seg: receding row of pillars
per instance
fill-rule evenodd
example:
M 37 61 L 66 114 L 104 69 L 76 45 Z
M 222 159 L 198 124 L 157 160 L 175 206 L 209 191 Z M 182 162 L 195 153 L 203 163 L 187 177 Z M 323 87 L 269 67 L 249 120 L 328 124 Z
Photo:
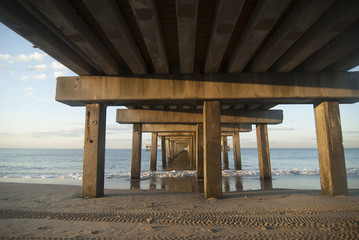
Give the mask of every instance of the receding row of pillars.
M 322 193 L 330 196 L 347 194 L 347 181 L 342 138 L 341 125 L 338 102 L 322 102 L 314 105 L 316 129 Z M 196 160 L 196 170 L 197 176 L 203 176 L 204 182 L 204 194 L 206 198 L 215 197 L 219 199 L 222 195 L 221 152 L 220 111 L 220 105 L 219 101 L 205 101 L 203 107 L 203 130 L 201 125 L 197 128 L 196 137 Z M 103 196 L 104 192 L 104 169 L 106 114 L 106 106 L 101 104 L 87 104 L 86 109 L 85 132 L 82 196 L 87 197 L 96 197 Z M 271 178 L 271 171 L 268 138 L 268 130 L 266 124 L 258 124 L 256 127 L 260 175 L 261 179 Z M 131 177 L 140 178 L 141 160 L 142 124 L 133 124 L 132 152 L 131 166 Z M 233 147 L 238 148 L 239 140 L 235 136 Z M 240 166 L 240 160 L 235 163 L 236 167 Z M 166 140 L 166 149 L 169 149 L 168 143 Z M 198 159 L 201 159 L 201 154 L 203 154 L 203 162 Z M 200 144 L 202 140 L 204 144 Z M 202 150 L 200 146 L 204 146 Z

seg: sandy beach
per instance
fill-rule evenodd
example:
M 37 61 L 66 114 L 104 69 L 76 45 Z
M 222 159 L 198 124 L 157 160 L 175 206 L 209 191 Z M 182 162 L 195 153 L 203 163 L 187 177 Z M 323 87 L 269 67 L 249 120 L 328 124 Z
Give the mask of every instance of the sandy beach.
M 81 188 L 76 186 L 6 183 L 0 183 L 0 235 L 1 239 L 20 238 L 32 239 L 37 238 L 86 238 L 139 239 L 194 239 L 198 238 L 231 239 L 248 239 L 252 238 L 279 239 L 326 238 L 335 239 L 357 239 L 359 235 L 359 189 L 350 191 L 350 196 L 329 197 L 320 195 L 320 191 L 275 189 L 263 191 L 249 191 L 225 193 L 223 199 L 213 199 L 205 200 L 202 193 L 192 193 L 174 192 L 162 190 L 105 190 L 105 197 L 94 199 L 80 197 Z

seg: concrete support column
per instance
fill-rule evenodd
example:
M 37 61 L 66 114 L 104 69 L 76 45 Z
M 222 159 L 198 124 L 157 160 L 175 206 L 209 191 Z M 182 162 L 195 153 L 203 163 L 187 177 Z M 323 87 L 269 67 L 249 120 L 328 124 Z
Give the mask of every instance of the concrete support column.
M 232 134 L 233 140 L 233 146 L 234 162 L 234 166 L 235 170 L 242 170 L 241 160 L 241 156 L 240 143 L 239 132 L 233 132 L 233 136 Z
M 203 124 L 197 124 L 196 137 L 196 178 L 199 179 L 203 179 Z
M 140 179 L 141 167 L 141 157 L 142 137 L 142 125 L 140 124 L 133 124 L 132 146 L 131 166 L 131 179 Z
M 322 194 L 331 196 L 342 195 L 347 195 L 348 193 L 346 171 L 344 154 L 344 150 L 342 142 L 342 135 L 340 115 L 338 102 L 323 102 L 314 106 L 316 129 L 318 149 L 321 184 Z
M 82 192 L 82 197 L 99 197 L 104 195 L 104 174 L 105 152 L 105 145 L 106 123 L 106 107 L 102 104 L 86 104 L 85 130 L 84 139 L 83 162 L 83 169 Z
M 174 157 L 175 151 L 175 142 L 174 140 L 170 140 L 170 162 L 173 162 L 175 155 Z
M 162 136 L 161 139 L 161 150 L 162 156 L 161 154 L 162 158 L 162 167 L 163 169 L 166 168 L 166 141 L 165 136 Z
M 268 135 L 267 124 L 257 124 L 256 127 L 257 138 L 258 154 L 259 165 L 260 177 L 262 179 L 271 179 L 271 170 L 270 157 L 269 146 Z
M 192 139 L 192 143 L 191 141 L 192 147 L 192 169 L 196 169 L 196 151 L 197 153 L 196 147 L 197 149 L 196 140 L 196 134 L 193 134 Z
M 151 152 L 150 169 L 152 171 L 156 171 L 157 161 L 157 139 L 158 133 L 156 132 L 152 132 L 151 147 Z
M 213 197 L 218 198 L 222 197 L 222 192 L 221 157 L 221 143 L 220 120 L 220 105 L 219 101 L 205 101 L 203 108 L 203 118 L 204 146 L 204 192 L 205 198 L 209 198 Z
M 170 163 L 170 140 L 168 139 L 166 139 L 166 151 L 167 159 L 167 163 Z
M 222 140 L 223 152 L 223 169 L 229 169 L 228 158 L 228 145 L 227 136 L 222 136 Z

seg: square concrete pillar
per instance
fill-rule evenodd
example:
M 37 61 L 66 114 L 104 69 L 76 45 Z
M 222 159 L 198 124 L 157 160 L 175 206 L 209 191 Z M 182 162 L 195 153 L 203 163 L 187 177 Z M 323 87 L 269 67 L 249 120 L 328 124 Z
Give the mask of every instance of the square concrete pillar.
M 166 141 L 165 136 L 162 136 L 161 139 L 161 150 L 162 156 L 161 154 L 162 158 L 162 167 L 163 169 L 166 168 Z
M 205 198 L 218 198 L 222 197 L 222 183 L 221 160 L 221 143 L 220 120 L 220 106 L 219 101 L 205 101 L 203 109 L 203 118 L 204 146 L 204 192 Z
M 150 169 L 152 171 L 156 171 L 157 161 L 157 141 L 158 133 L 156 132 L 152 132 L 151 147 L 151 152 Z
M 100 197 L 104 195 L 104 179 L 105 145 L 106 119 L 106 106 L 99 104 L 86 104 L 85 129 L 84 139 L 83 162 L 83 169 L 82 192 L 82 197 Z
M 132 144 L 131 166 L 131 179 L 140 179 L 141 167 L 141 161 L 142 141 L 142 125 L 140 124 L 133 124 Z
M 203 124 L 197 124 L 196 135 L 196 178 L 199 179 L 203 179 Z
M 196 134 L 193 134 L 192 139 L 192 143 L 191 141 L 192 145 L 192 165 L 191 165 L 193 170 L 196 169 L 196 145 L 197 147 L 196 142 L 197 142 L 196 138 Z
M 174 140 L 170 140 L 170 162 L 174 162 L 173 161 L 175 157 L 175 142 Z
M 228 156 L 228 143 L 227 136 L 222 136 L 222 141 L 223 157 L 223 169 L 229 169 Z
M 321 184 L 322 194 L 331 196 L 342 195 L 347 195 L 348 193 L 346 171 L 342 135 L 340 115 L 338 102 L 323 102 L 314 106 L 316 129 L 318 149 Z
M 234 162 L 234 166 L 235 170 L 242 170 L 241 157 L 240 140 L 239 136 L 239 132 L 233 132 L 233 136 L 232 134 L 233 140 L 233 146 Z
M 267 124 L 258 124 L 256 127 L 257 138 L 258 154 L 259 165 L 260 177 L 262 179 L 271 179 L 271 173 L 270 154 L 269 150 L 268 133 Z
M 167 159 L 167 163 L 170 163 L 170 140 L 168 139 L 166 139 L 166 151 Z

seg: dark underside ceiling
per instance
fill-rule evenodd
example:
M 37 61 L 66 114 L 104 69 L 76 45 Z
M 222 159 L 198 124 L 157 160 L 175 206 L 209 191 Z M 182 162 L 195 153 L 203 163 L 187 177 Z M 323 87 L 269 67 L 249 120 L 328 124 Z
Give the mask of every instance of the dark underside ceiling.
M 0 21 L 27 39 L 79 75 L 86 76 L 109 76 L 175 74 L 237 73 L 246 72 L 310 72 L 331 71 L 335 72 L 346 71 L 359 65 L 359 1 L 355 0 L 234 0 L 156 0 L 110 0 L 106 1 L 84 0 L 13 0 L 0 2 Z M 268 109 L 276 104 L 250 103 L 221 104 L 222 109 Z M 171 104 L 147 105 L 142 103 L 134 108 L 157 109 L 199 109 L 196 105 Z

